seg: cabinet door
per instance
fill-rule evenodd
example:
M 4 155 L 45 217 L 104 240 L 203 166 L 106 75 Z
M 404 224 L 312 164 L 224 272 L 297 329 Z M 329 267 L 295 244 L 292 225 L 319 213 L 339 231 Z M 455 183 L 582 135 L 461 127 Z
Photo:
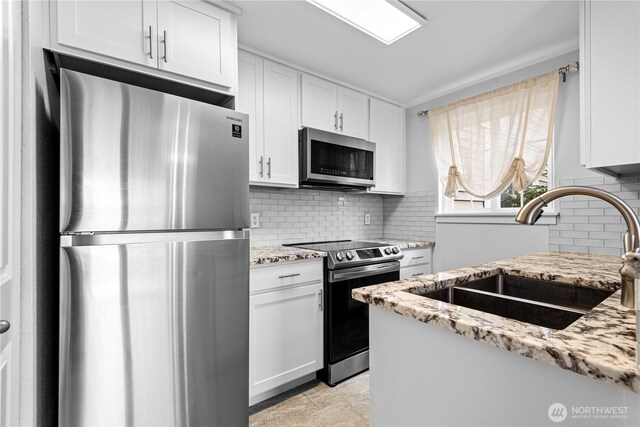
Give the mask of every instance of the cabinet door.
M 273 184 L 279 184 L 295 186 L 298 184 L 298 134 L 297 105 L 298 99 L 297 70 L 264 59 L 264 139 L 266 166 L 265 172 L 267 181 Z
M 164 1 L 158 1 L 158 39 L 159 65 L 160 69 L 191 77 L 223 86 L 232 87 L 234 81 L 235 57 L 233 38 L 234 27 L 232 14 L 202 1 Z
M 338 89 L 336 85 L 325 80 L 304 74 L 303 73 L 301 81 L 302 92 L 301 95 L 301 118 L 302 126 L 314 128 L 331 132 L 338 132 L 338 109 L 337 105 Z
M 140 64 L 157 67 L 157 46 L 156 42 L 157 28 L 156 18 L 157 14 L 157 0 L 96 1 L 76 0 L 61 0 L 54 3 L 57 9 L 57 43 L 93 52 Z
M 344 87 L 338 86 L 338 122 L 339 132 L 343 134 L 358 138 L 367 139 L 367 132 L 368 128 L 367 123 L 368 118 L 367 109 L 367 98 L 365 94 Z
M 628 165 L 626 172 L 635 172 L 636 177 L 640 172 L 640 166 L 630 167 L 640 163 L 640 98 L 640 25 L 640 2 L 612 2 L 594 1 L 588 3 L 589 8 L 585 23 L 590 45 L 584 54 L 588 56 L 580 63 L 589 67 L 587 89 L 590 93 L 590 120 L 587 124 L 590 130 L 590 167 L 606 167 Z
M 250 149 L 249 164 L 249 178 L 250 182 L 262 182 L 264 178 L 263 108 L 263 59 L 257 56 L 244 51 L 238 51 L 238 94 L 236 98 L 236 110 L 242 112 L 249 114 L 249 145 Z
M 396 193 L 403 193 L 405 177 L 405 113 L 404 108 L 373 98 L 370 101 L 370 140 L 376 144 L 375 177 L 376 185 L 371 192 Z
M 251 296 L 250 303 L 250 396 L 254 396 L 294 380 L 322 368 L 323 360 L 322 283 L 298 287 Z

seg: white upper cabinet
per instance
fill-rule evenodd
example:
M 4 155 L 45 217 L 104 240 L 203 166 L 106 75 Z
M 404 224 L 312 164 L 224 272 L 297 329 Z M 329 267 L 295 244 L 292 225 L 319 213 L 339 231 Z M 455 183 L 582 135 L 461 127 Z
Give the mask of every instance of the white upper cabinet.
M 368 110 L 367 109 L 367 95 L 344 87 L 338 86 L 338 91 L 339 131 L 344 134 L 363 139 L 367 139 Z
M 250 165 L 249 169 L 249 180 L 252 182 L 260 182 L 264 181 L 264 162 L 263 111 L 263 70 L 264 62 L 262 58 L 241 50 L 238 53 L 238 93 L 236 99 L 236 110 L 245 113 L 249 115 L 249 145 L 250 149 L 249 160 Z
M 233 75 L 235 68 L 233 64 L 234 54 L 232 14 L 207 3 L 193 1 L 158 1 L 158 36 L 159 68 L 168 71 L 206 81 L 210 81 L 228 87 L 232 86 L 234 80 Z
M 376 144 L 375 165 L 375 179 L 376 185 L 369 191 L 374 193 L 397 194 L 403 194 L 405 190 L 405 109 L 396 105 L 371 97 L 369 107 L 370 120 L 369 139 Z
M 297 70 L 244 51 L 240 50 L 238 67 L 239 85 L 236 100 L 236 110 L 250 114 L 250 170 L 249 174 L 250 184 L 281 187 L 298 187 L 298 97 Z
M 301 98 L 302 102 L 301 109 L 301 118 L 302 126 L 314 128 L 364 139 L 367 139 L 367 98 L 365 94 L 343 87 L 334 83 L 303 73 L 301 84 L 302 89 Z
M 236 33 L 235 16 L 230 12 L 203 1 L 145 0 L 101 1 L 73 0 L 52 0 L 51 29 L 51 46 L 54 50 L 121 67 L 174 79 L 173 75 L 219 86 L 226 92 L 236 85 Z
M 157 0 L 127 1 L 116 1 L 59 0 L 57 4 L 58 43 L 64 45 L 73 47 L 145 65 L 153 66 L 157 65 L 157 57 L 155 53 L 157 49 L 157 34 L 152 33 L 157 26 Z
M 301 108 L 302 126 L 309 127 L 332 132 L 338 132 L 338 111 L 337 106 L 338 92 L 338 88 L 336 84 L 306 74 L 302 74 L 301 82 L 302 90 Z
M 297 71 L 291 68 L 265 59 L 264 67 L 264 147 L 266 162 L 266 181 L 272 184 L 298 186 L 298 96 Z
M 580 59 L 581 71 L 581 161 L 585 166 L 610 175 L 640 175 L 640 72 L 640 2 L 624 2 L 586 1 L 581 6 L 581 34 Z

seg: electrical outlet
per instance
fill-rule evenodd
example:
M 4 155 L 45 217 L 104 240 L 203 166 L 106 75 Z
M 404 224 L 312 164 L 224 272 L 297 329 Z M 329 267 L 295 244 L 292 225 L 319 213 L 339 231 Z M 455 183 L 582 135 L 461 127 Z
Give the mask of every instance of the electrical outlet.
M 260 226 L 260 222 L 259 213 L 251 213 L 251 223 L 250 227 L 253 228 L 259 228 Z
M 369 213 L 365 213 L 364 218 L 364 223 L 365 225 L 369 225 L 371 224 L 371 220 L 370 215 Z

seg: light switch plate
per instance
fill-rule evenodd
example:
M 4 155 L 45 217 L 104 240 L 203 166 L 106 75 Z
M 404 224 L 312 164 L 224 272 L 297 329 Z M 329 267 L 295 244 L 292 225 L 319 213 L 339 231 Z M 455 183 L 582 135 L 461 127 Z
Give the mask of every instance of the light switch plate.
M 251 213 L 251 223 L 250 227 L 253 228 L 259 228 L 260 226 L 260 224 L 259 213 Z
M 364 218 L 364 223 L 365 225 L 369 225 L 371 224 L 371 220 L 370 215 L 369 213 L 365 213 Z

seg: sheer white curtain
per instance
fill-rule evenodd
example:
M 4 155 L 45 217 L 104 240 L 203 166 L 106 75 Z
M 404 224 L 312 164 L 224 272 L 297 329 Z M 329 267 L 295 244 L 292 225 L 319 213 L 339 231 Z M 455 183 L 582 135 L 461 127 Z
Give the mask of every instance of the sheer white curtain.
M 497 196 L 513 182 L 513 190 L 520 191 L 539 178 L 545 169 L 551 145 L 559 77 L 558 70 L 540 76 L 435 109 L 429 109 L 430 132 L 440 179 L 445 186 L 444 196 L 454 197 L 460 187 L 477 198 L 486 199 Z

